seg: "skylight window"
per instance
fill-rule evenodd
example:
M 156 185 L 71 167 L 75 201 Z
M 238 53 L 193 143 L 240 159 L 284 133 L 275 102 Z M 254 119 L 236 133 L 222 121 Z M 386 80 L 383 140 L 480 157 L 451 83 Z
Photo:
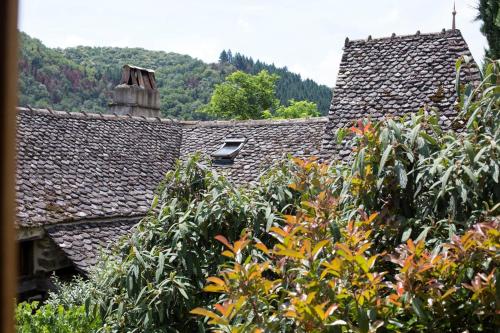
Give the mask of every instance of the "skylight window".
M 246 138 L 230 138 L 225 140 L 224 144 L 216 151 L 211 154 L 214 164 L 219 165 L 224 165 L 233 164 L 235 157 L 236 157 L 246 141 Z

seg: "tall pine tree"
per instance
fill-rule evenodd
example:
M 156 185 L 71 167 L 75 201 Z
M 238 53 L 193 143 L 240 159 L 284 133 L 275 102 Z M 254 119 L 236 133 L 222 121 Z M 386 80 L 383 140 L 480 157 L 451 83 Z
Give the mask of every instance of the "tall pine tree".
M 482 34 L 488 39 L 489 48 L 486 52 L 486 57 L 494 59 L 500 59 L 500 0 L 479 0 L 478 7 L 478 14 L 476 20 L 482 21 L 481 30 Z
M 220 55 L 219 58 L 219 63 L 224 64 L 224 63 L 228 63 L 229 62 L 229 58 L 228 53 L 224 50 L 223 50 Z

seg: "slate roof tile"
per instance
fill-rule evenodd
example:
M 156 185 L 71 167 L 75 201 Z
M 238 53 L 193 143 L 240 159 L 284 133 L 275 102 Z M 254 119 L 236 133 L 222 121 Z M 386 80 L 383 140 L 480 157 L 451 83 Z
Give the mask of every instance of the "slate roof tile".
M 387 116 L 397 117 L 416 111 L 425 104 L 429 107 L 437 107 L 442 114 L 441 124 L 448 127 L 456 112 L 453 107 L 455 102 L 455 62 L 461 56 L 466 55 L 472 58 L 468 47 L 459 30 L 449 30 L 438 33 L 420 34 L 366 40 L 346 41 L 335 88 L 329 112 L 329 122 L 323 140 L 322 152 L 326 158 L 344 158 L 350 154 L 344 154 L 342 145 L 337 145 L 333 133 L 336 129 L 352 125 L 355 120 L 368 117 L 375 121 Z M 479 70 L 473 61 L 471 67 L 461 72 L 462 80 L 479 81 Z
M 322 116 L 317 118 L 301 119 L 274 121 L 265 120 L 245 121 L 238 121 L 184 122 L 181 150 L 181 158 L 186 158 L 197 151 L 207 158 L 223 144 L 226 138 L 247 138 L 247 141 L 235 159 L 234 164 L 225 166 L 212 166 L 216 171 L 225 174 L 234 184 L 243 184 L 253 182 L 257 180 L 262 171 L 287 154 L 303 157 L 314 155 L 319 155 L 321 147 L 321 140 L 328 119 Z
M 140 215 L 145 213 L 154 190 L 167 171 L 171 169 L 179 155 L 181 135 L 181 127 L 173 121 L 136 118 L 71 113 L 37 110 L 19 109 L 17 115 L 17 221 L 20 226 L 27 227 L 81 219 L 87 217 L 98 217 Z
M 121 220 L 106 222 L 108 221 L 79 223 L 62 224 L 46 227 L 47 234 L 62 250 L 68 258 L 74 263 L 75 267 L 84 273 L 88 273 L 97 263 L 101 254 L 110 254 L 113 246 L 118 242 L 120 238 L 129 234 L 134 226 L 138 223 L 138 219 L 133 219 L 129 220 Z
M 207 157 L 221 146 L 226 138 L 248 138 L 232 165 L 213 168 L 225 174 L 236 184 L 245 184 L 255 181 L 264 169 L 287 153 L 297 156 L 321 155 L 326 159 L 336 158 L 347 159 L 351 152 L 344 145 L 337 145 L 332 133 L 338 128 L 352 125 L 355 120 L 366 117 L 376 120 L 386 116 L 398 117 L 417 110 L 425 104 L 436 107 L 442 112 L 441 124 L 448 127 L 455 114 L 454 65 L 457 57 L 471 54 L 459 30 L 367 40 L 348 41 L 345 46 L 328 118 L 317 118 L 279 121 L 242 121 L 183 122 L 122 116 L 82 114 L 22 109 L 18 110 L 18 165 L 16 191 L 17 221 L 20 227 L 45 226 L 48 234 L 65 252 L 78 268 L 85 272 L 96 263 L 100 249 L 128 232 L 136 221 L 127 220 L 111 222 L 82 222 L 53 225 L 61 222 L 108 217 L 142 216 L 148 208 L 155 188 L 177 158 L 184 158 L 198 151 Z M 479 72 L 475 62 L 461 74 L 463 80 L 479 81 Z

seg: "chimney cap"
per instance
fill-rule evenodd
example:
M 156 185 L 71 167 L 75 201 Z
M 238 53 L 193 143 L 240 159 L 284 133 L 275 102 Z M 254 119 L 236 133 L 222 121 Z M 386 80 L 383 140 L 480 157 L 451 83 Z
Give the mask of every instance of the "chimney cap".
M 155 71 L 154 70 L 141 67 L 133 65 L 127 64 L 123 65 L 123 68 L 127 68 L 134 69 L 142 71 L 146 71 L 150 73 L 155 73 Z
M 127 64 L 122 67 L 122 77 L 120 83 L 122 85 L 134 86 L 138 86 L 142 88 L 153 90 L 157 90 L 157 88 L 154 70 L 144 68 Z

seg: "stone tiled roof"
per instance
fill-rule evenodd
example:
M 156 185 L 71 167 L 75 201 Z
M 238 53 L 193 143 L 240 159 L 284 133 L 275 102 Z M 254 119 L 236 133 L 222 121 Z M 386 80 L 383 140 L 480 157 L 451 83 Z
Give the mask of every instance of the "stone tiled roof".
M 71 113 L 21 109 L 17 112 L 17 224 L 26 227 L 70 221 L 90 217 L 103 217 L 140 215 L 146 212 L 149 207 L 154 189 L 179 156 L 181 130 L 177 123 L 165 120 L 148 119 Z
M 321 140 L 327 121 L 327 117 L 272 121 L 265 120 L 241 121 L 183 122 L 183 134 L 181 148 L 181 157 L 186 157 L 198 151 L 207 157 L 221 146 L 226 138 L 246 138 L 247 141 L 235 159 L 234 164 L 225 166 L 212 166 L 219 172 L 223 173 L 236 184 L 248 183 L 256 180 L 263 170 L 268 167 L 274 162 L 288 154 L 296 156 L 304 156 L 319 155 L 321 147 Z
M 386 116 L 401 116 L 411 112 L 415 112 L 425 104 L 430 107 L 437 107 L 442 115 L 442 122 L 445 126 L 449 125 L 449 119 L 456 115 L 453 106 L 455 102 L 455 62 L 462 55 L 472 56 L 460 32 L 448 30 L 440 33 L 420 34 L 374 39 L 346 41 L 329 114 L 330 119 L 323 143 L 323 153 L 341 159 L 351 152 L 335 144 L 332 132 L 341 127 L 350 126 L 356 120 L 369 117 L 374 121 Z M 479 80 L 479 69 L 474 65 L 462 73 L 463 78 L 469 80 Z
M 297 156 L 320 155 L 327 159 L 344 158 L 351 153 L 337 143 L 333 136 L 334 129 L 352 125 L 355 120 L 366 117 L 376 120 L 386 116 L 399 116 L 416 111 L 425 105 L 436 107 L 442 112 L 442 123 L 446 126 L 455 114 L 454 64 L 458 57 L 471 54 L 459 31 L 444 31 L 439 33 L 402 36 L 346 42 L 328 118 L 318 118 L 276 121 L 236 121 L 186 122 L 134 117 L 19 109 L 17 116 L 18 123 L 17 222 L 22 227 L 45 226 L 47 232 L 81 271 L 85 272 L 96 263 L 98 253 L 121 236 L 127 233 L 136 221 L 124 218 L 144 215 L 157 185 L 178 157 L 183 159 L 198 151 L 207 157 L 216 150 L 229 138 L 246 138 L 247 141 L 231 165 L 213 167 L 238 185 L 255 181 L 264 169 L 288 153 Z M 480 72 L 474 64 L 462 73 L 463 79 L 477 81 Z M 108 219 L 114 222 L 85 222 L 84 219 Z
M 101 254 L 110 254 L 112 246 L 116 244 L 122 236 L 129 234 L 134 226 L 138 221 L 136 218 L 129 220 L 122 220 L 110 222 L 98 222 L 82 223 L 62 224 L 53 226 L 46 228 L 47 234 L 74 264 L 76 268 L 85 273 L 89 272 L 90 269 L 96 265 Z

